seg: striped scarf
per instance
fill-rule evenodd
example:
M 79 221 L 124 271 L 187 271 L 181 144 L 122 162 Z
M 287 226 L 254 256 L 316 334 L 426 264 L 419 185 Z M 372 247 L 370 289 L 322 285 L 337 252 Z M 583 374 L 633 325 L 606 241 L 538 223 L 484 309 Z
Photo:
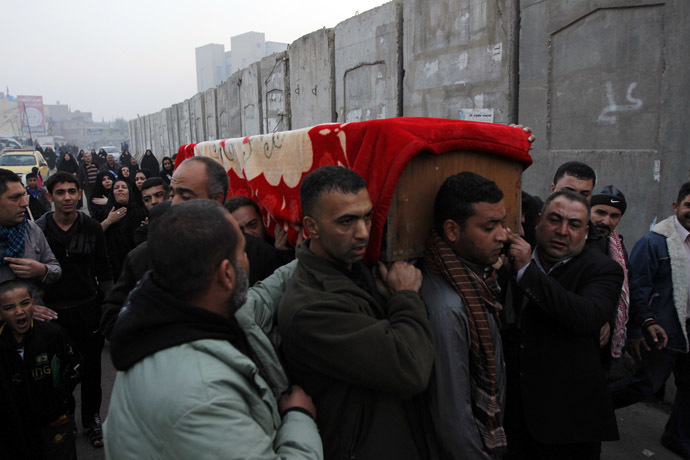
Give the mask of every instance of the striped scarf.
M 626 265 L 625 255 L 620 238 L 615 230 L 611 232 L 608 241 L 608 250 L 610 257 L 622 267 L 624 272 L 624 279 L 619 300 L 614 327 L 611 340 L 611 355 L 615 358 L 619 358 L 626 339 L 626 327 L 628 320 L 630 297 L 628 277 L 628 271 Z
M 24 242 L 25 236 L 25 230 L 27 218 L 25 214 L 23 222 L 11 227 L 0 227 L 0 248 L 5 248 L 4 256 L 0 260 L 0 265 L 6 264 L 4 257 L 14 257 L 20 258 L 23 257 L 25 248 Z
M 425 262 L 430 272 L 444 277 L 454 288 L 460 296 L 467 311 L 471 342 L 469 362 L 471 378 L 471 394 L 473 414 L 485 447 L 491 452 L 501 452 L 507 445 L 507 439 L 503 428 L 497 383 L 496 368 L 502 363 L 497 363 L 489 323 L 488 315 L 493 315 L 498 322 L 498 312 L 501 308 L 489 286 L 476 274 L 461 262 L 445 241 L 434 231 L 428 241 L 425 256 Z

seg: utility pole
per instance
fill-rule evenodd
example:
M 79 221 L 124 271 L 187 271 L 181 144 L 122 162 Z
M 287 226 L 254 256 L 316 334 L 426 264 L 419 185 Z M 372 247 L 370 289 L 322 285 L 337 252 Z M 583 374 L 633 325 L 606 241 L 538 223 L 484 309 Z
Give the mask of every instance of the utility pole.
M 26 121 L 26 125 L 28 129 L 29 133 L 29 140 L 31 144 L 32 145 L 33 145 L 33 141 L 32 137 L 30 124 L 28 118 L 28 113 L 27 115 L 25 104 L 22 104 L 24 117 Z

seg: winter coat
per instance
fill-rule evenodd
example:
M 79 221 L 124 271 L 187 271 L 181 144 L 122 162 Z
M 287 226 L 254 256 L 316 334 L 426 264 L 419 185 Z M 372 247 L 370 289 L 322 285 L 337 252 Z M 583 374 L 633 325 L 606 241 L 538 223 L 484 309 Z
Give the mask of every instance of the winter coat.
M 47 270 L 46 274 L 42 277 L 26 280 L 30 286 L 32 291 L 32 296 L 35 304 L 44 305 L 42 298 L 44 285 L 53 283 L 60 279 L 62 272 L 61 266 L 52 251 L 41 229 L 37 226 L 35 222 L 27 220 L 26 222 L 24 243 L 25 249 L 22 257 L 34 260 L 46 265 Z M 9 280 L 18 279 L 7 263 L 0 266 L 0 283 Z M 0 247 L 0 258 L 4 257 L 6 249 Z
M 158 160 L 153 154 L 149 155 L 144 154 L 141 160 L 140 165 L 141 170 L 147 170 L 153 175 L 158 175 L 160 170 L 160 166 Z
M 688 270 L 688 261 L 683 244 L 675 228 L 675 216 L 671 216 L 656 225 L 636 243 L 631 252 L 629 263 L 630 267 L 631 317 L 628 330 L 630 338 L 642 338 L 641 324 L 648 319 L 654 319 L 666 332 L 668 336 L 667 348 L 688 352 L 688 337 L 686 327 L 686 321 Z
M 354 264 L 350 272 L 312 253 L 308 240 L 296 248 L 298 265 L 280 304 L 278 316 L 285 367 L 295 384 L 302 386 L 314 401 L 318 415 L 317 420 L 324 444 L 324 452 L 327 459 L 363 459 L 404 458 L 409 460 L 428 457 L 427 431 L 420 425 L 423 415 L 414 405 L 412 397 L 427 389 L 432 369 L 434 352 L 425 305 L 417 292 L 404 290 L 395 293 L 386 300 L 378 295 L 368 268 L 361 263 Z
M 251 458 L 256 459 L 322 459 L 321 443 L 315 423 L 307 414 L 291 410 L 281 419 L 275 394 L 257 363 L 275 359 L 250 344 L 237 321 L 187 304 L 175 298 L 154 283 L 149 272 L 132 293 L 126 309 L 121 315 L 112 334 L 111 355 L 118 372 L 104 429 L 106 456 L 112 460 L 133 458 L 182 459 L 198 458 L 211 459 Z M 272 347 L 264 334 L 263 343 Z

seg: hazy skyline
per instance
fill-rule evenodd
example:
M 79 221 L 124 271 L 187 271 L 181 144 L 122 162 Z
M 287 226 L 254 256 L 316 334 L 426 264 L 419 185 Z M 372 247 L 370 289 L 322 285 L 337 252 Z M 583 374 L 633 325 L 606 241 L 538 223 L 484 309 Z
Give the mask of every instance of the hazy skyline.
M 345 2 L 260 0 L 252 2 L 199 0 L 195 1 L 173 0 L 164 2 L 125 0 L 96 2 L 83 0 L 68 0 L 61 2 L 40 0 L 13 2 L 3 6 L 3 39 L 0 45 L 0 92 L 8 90 L 11 95 L 42 95 L 44 104 L 66 103 L 73 110 L 92 112 L 94 121 L 109 120 L 121 117 L 127 120 L 158 111 L 196 95 L 195 48 L 210 43 L 221 43 L 230 51 L 230 37 L 251 31 L 264 33 L 267 41 L 290 43 L 305 35 L 324 27 L 330 28 L 355 15 L 384 4 L 387 0 L 350 0 Z

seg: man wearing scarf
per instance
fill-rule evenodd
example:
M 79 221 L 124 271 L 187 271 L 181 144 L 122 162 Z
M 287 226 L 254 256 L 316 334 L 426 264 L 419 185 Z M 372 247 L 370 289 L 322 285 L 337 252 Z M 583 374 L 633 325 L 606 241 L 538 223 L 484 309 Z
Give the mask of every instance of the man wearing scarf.
M 436 196 L 434 208 L 434 230 L 427 244 L 421 294 L 427 306 L 435 350 L 435 365 L 429 388 L 430 406 L 435 431 L 445 458 L 459 459 L 463 458 L 486 459 L 499 458 L 507 443 L 503 425 L 503 409 L 505 402 L 505 374 L 498 316 L 501 306 L 496 299 L 497 287 L 493 265 L 497 262 L 507 237 L 503 224 L 506 214 L 502 192 L 494 182 L 471 172 L 463 172 L 447 178 Z
M 39 227 L 33 222 L 27 219 L 26 212 L 28 205 L 28 195 L 19 177 L 14 173 L 5 169 L 0 169 L 0 282 L 18 278 L 26 280 L 31 286 L 35 306 L 34 319 L 54 319 L 58 316 L 53 311 L 43 307 L 42 295 L 43 285 L 53 283 L 61 277 L 61 268 Z
M 607 255 L 619 264 L 624 270 L 624 280 L 616 313 L 611 329 L 610 351 L 607 346 L 605 350 L 614 358 L 620 358 L 622 350 L 626 340 L 626 327 L 629 317 L 630 295 L 628 276 L 628 253 L 623 243 L 623 239 L 615 230 L 627 208 L 627 204 L 623 193 L 613 185 L 608 185 L 595 190 L 591 198 L 591 221 L 596 227 L 600 234 L 607 240 Z

